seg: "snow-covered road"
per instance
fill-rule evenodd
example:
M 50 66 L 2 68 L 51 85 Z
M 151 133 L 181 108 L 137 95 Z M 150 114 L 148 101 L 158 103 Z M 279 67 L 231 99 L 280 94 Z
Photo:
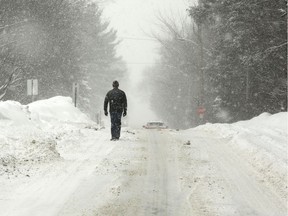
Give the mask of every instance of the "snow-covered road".
M 0 216 L 7 216 L 184 216 L 287 216 L 287 172 L 288 156 L 287 111 L 272 115 L 265 113 L 250 120 L 229 124 L 208 124 L 183 131 L 134 129 L 123 127 L 121 139 L 117 141 L 110 141 L 110 127 L 101 128 L 73 106 L 71 98 L 57 97 L 32 103 L 28 107 L 12 101 L 0 102 Z
M 191 164 L 191 168 L 195 170 L 192 175 L 190 174 L 188 178 L 194 179 L 192 186 L 192 190 L 189 198 L 193 215 L 233 215 L 274 216 L 287 215 L 287 198 L 281 197 L 278 185 L 274 185 L 269 182 L 269 177 L 265 176 L 264 172 L 258 171 L 254 164 L 249 164 L 248 159 L 229 144 L 229 140 L 216 137 L 208 133 L 198 132 L 190 133 L 191 139 L 189 154 L 197 153 L 192 156 L 190 155 Z M 282 188 L 283 193 L 286 188 Z M 281 179 L 278 179 L 280 184 Z
M 125 129 L 123 133 L 123 138 L 118 142 L 109 142 L 109 131 L 105 131 L 106 136 L 97 136 L 97 132 L 86 129 L 79 132 L 78 140 L 64 139 L 59 143 L 58 150 L 63 159 L 49 163 L 39 165 L 39 171 L 29 178 L 14 178 L 1 182 L 7 185 L 6 191 L 2 192 L 0 201 L 1 215 L 6 216 L 98 216 L 131 215 L 147 216 L 152 215 L 179 216 L 186 215 L 205 216 L 214 215 L 229 216 L 233 215 L 238 216 L 248 215 L 259 216 L 287 216 L 285 189 L 279 190 L 278 185 L 273 185 L 265 174 L 258 171 L 256 167 L 251 165 L 247 159 L 224 139 L 203 131 L 197 131 L 184 135 L 180 132 L 165 130 L 141 130 L 133 131 Z M 279 183 L 284 180 L 278 179 Z

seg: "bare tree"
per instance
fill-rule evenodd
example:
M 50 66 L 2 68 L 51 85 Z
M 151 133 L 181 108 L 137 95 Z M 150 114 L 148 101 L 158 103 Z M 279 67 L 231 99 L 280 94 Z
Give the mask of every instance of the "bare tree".
M 0 83 L 0 100 L 2 100 L 6 93 L 9 88 L 10 87 L 14 86 L 15 88 L 18 82 L 21 78 L 20 79 L 19 74 L 20 68 L 16 67 L 3 83 Z
M 199 59 L 199 48 L 200 46 L 197 40 L 197 35 L 193 28 L 193 23 L 184 16 L 175 17 L 173 14 L 165 15 L 160 12 L 156 16 L 158 20 L 154 23 L 158 30 L 150 32 L 149 37 L 153 37 L 160 45 L 159 51 L 160 59 L 154 69 L 150 69 L 153 71 L 153 75 L 149 76 L 152 83 L 153 98 L 151 98 L 152 106 L 159 117 L 160 117 L 171 125 L 178 128 L 187 128 L 196 125 L 198 120 L 196 114 L 200 91 L 200 81 L 199 72 L 200 68 Z

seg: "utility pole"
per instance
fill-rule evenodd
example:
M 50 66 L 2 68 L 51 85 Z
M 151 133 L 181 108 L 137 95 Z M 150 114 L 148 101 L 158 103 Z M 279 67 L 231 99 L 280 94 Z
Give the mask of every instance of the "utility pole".
M 79 83 L 74 82 L 73 85 L 73 102 L 75 107 L 77 107 L 79 92 Z
M 186 41 L 191 43 L 192 45 L 197 46 L 197 50 L 199 50 L 199 63 L 197 67 L 198 72 L 199 86 L 198 95 L 197 106 L 197 112 L 199 116 L 199 122 L 200 124 L 204 122 L 203 118 L 206 111 L 205 107 L 204 106 L 204 94 L 205 90 L 204 85 L 205 85 L 204 78 L 204 50 L 206 55 L 210 56 L 212 55 L 210 51 L 203 46 L 202 33 L 202 23 L 200 19 L 196 22 L 197 28 L 197 32 L 198 40 L 197 42 L 189 39 L 183 38 L 178 38 L 179 41 Z
M 201 84 L 200 89 L 200 106 L 203 106 L 204 102 L 204 69 L 203 71 L 204 64 L 203 53 L 203 49 L 202 32 L 202 24 L 200 23 L 198 23 L 198 33 L 199 41 L 200 47 L 199 45 L 200 51 L 200 72 L 199 70 L 200 74 L 200 86 Z
M 203 53 L 204 47 L 203 47 L 202 28 L 202 21 L 200 17 L 196 22 L 198 32 L 199 50 L 200 59 L 199 66 L 199 71 L 200 85 L 199 102 L 197 111 L 199 116 L 199 124 L 204 123 L 204 115 L 206 111 L 205 107 L 204 106 L 204 58 Z

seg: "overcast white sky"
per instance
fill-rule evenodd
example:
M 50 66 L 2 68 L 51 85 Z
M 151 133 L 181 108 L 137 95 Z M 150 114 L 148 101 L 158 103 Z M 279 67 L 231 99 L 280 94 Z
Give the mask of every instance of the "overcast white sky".
M 157 43 L 154 39 L 149 40 L 149 35 L 153 30 L 153 32 L 157 31 L 156 18 L 160 11 L 162 15 L 187 16 L 186 10 L 193 2 L 197 2 L 197 0 L 113 0 L 102 3 L 105 17 L 110 21 L 112 27 L 118 31 L 118 37 L 123 40 L 119 46 L 118 44 L 118 54 L 122 56 L 128 67 L 130 86 L 124 86 L 122 90 L 127 90 L 127 95 L 130 114 L 130 120 L 133 119 L 134 125 L 132 126 L 138 126 L 144 123 L 148 120 L 154 120 L 156 117 L 150 109 L 149 106 L 149 101 L 144 101 L 144 99 L 149 97 L 141 95 L 137 92 L 137 87 L 143 76 L 146 76 L 142 72 L 145 67 L 150 66 L 157 58 Z
M 184 16 L 185 14 L 185 10 L 190 6 L 189 2 L 195 2 L 198 0 L 115 0 L 110 2 L 112 3 L 103 4 L 104 12 L 105 16 L 109 19 L 113 28 L 117 29 L 118 33 L 118 37 L 122 39 L 122 43 L 118 47 L 118 52 L 124 59 L 127 63 L 131 75 L 130 77 L 134 82 L 140 80 L 141 80 L 141 70 L 148 65 L 154 62 L 157 57 L 157 51 L 156 49 L 157 45 L 156 41 L 147 39 L 152 31 L 157 31 L 157 27 L 155 24 L 157 21 L 156 15 L 159 14 L 159 10 L 162 14 L 174 14 Z

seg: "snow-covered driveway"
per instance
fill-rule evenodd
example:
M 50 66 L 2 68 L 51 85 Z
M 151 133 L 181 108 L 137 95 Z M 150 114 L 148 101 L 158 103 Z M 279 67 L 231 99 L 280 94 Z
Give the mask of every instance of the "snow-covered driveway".
M 1 216 L 96 216 L 137 215 L 141 216 L 158 215 L 180 216 L 184 215 L 207 216 L 211 215 L 228 216 L 234 215 L 239 216 L 247 215 L 260 216 L 287 216 L 287 188 L 278 187 L 287 183 L 280 176 L 271 181 L 264 171 L 249 162 L 249 158 L 239 150 L 229 143 L 229 139 L 224 139 L 202 130 L 181 132 L 165 130 L 133 130 L 124 128 L 122 134 L 122 140 L 115 142 L 109 141 L 109 130 L 101 131 L 94 131 L 90 129 L 75 131 L 58 143 L 58 150 L 63 159 L 43 164 L 38 166 L 38 171 L 31 174 L 29 178 L 22 177 L 6 179 L 1 178 L 1 187 L 6 189 L 1 191 L 0 200 Z M 273 184 L 276 180 L 277 184 Z

